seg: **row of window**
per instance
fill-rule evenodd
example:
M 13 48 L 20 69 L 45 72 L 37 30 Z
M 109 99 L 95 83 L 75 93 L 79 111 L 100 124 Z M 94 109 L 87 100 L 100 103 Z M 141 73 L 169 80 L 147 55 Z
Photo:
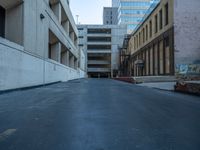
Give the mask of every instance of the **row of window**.
M 138 22 L 139 23 L 142 19 L 142 17 L 121 17 L 121 21 L 124 22 Z
M 121 2 L 120 6 L 123 6 L 121 7 L 126 6 L 148 6 L 146 7 L 150 6 L 150 2 Z
M 87 32 L 89 34 L 111 34 L 111 29 L 103 28 L 95 28 L 97 29 L 94 28 L 92 29 L 88 29 Z
M 148 10 L 139 10 L 131 9 L 127 9 L 125 10 L 121 10 L 121 14 L 146 14 L 146 11 Z
M 142 28 L 142 29 L 136 36 L 135 34 L 134 41 L 134 49 L 137 49 L 138 48 L 150 38 L 152 37 L 152 35 L 157 33 L 158 31 L 163 29 L 163 9 L 161 8 L 159 12 L 159 13 L 154 16 L 154 20 L 152 22 L 152 19 L 150 20 L 148 24 L 146 24 L 146 26 Z M 164 8 L 165 14 L 164 12 L 165 16 L 165 26 L 168 25 L 169 21 L 169 10 L 168 3 L 167 3 Z M 154 28 L 154 34 L 153 31 L 153 26 Z

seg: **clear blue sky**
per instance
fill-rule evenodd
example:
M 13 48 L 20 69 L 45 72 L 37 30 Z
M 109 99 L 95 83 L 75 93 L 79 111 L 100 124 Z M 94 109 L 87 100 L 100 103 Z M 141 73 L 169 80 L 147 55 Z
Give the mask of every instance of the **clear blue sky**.
M 102 24 L 103 12 L 103 7 L 110 7 L 111 5 L 111 0 L 70 0 L 70 4 L 71 10 L 75 20 L 76 23 L 77 21 L 76 15 L 79 15 L 79 22 L 82 24 Z

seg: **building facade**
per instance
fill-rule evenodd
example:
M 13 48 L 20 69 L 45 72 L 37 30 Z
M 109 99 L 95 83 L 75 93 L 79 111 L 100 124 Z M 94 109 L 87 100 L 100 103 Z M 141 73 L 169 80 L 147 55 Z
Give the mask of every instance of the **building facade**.
M 118 75 L 119 65 L 119 47 L 121 47 L 123 43 L 124 34 L 126 33 L 127 29 L 125 25 L 78 25 L 79 35 L 79 46 L 83 49 L 87 56 L 87 67 L 88 76 L 91 77 L 111 77 L 116 76 Z
M 122 67 L 127 69 L 125 73 L 132 76 L 164 76 L 168 75 L 185 76 L 200 76 L 200 34 L 199 30 L 200 28 L 200 16 L 198 15 L 200 12 L 200 1 L 192 0 L 161 0 L 161 1 L 146 19 L 142 23 L 135 32 L 133 32 L 128 42 L 128 46 L 124 48 L 121 57 L 121 64 L 126 64 Z
M 118 8 L 116 7 L 104 7 L 103 12 L 103 24 L 106 25 L 117 25 L 118 23 Z
M 81 63 L 80 55 L 81 53 L 78 47 L 78 31 L 71 13 L 68 0 L 32 0 L 28 1 L 18 0 L 1 0 L 0 3 L 0 90 L 4 90 L 38 85 L 56 82 L 59 81 L 65 81 L 82 77 L 84 77 L 84 69 L 79 67 Z
M 145 15 L 150 12 L 149 10 L 150 6 L 156 3 L 158 3 L 158 0 L 113 0 L 112 3 L 113 3 L 112 5 L 117 7 L 118 9 L 118 24 L 126 24 L 127 26 L 127 31 L 129 34 L 133 31 L 135 30 L 135 29 L 140 23 Z

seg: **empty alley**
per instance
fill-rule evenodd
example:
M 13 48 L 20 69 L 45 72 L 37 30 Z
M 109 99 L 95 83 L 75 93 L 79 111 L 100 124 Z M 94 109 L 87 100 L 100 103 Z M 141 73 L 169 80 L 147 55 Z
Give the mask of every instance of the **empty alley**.
M 200 104 L 199 97 L 147 88 L 108 79 L 82 79 L 64 83 L 60 83 L 43 87 L 0 94 L 0 149 L 3 150 L 190 150 L 200 150 Z

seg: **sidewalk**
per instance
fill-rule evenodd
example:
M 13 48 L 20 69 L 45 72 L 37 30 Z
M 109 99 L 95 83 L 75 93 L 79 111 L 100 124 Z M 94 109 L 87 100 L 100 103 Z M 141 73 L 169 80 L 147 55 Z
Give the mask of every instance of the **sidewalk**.
M 191 94 L 200 95 L 200 81 L 186 81 L 182 82 L 159 82 L 149 83 L 145 83 L 137 84 L 137 85 L 145 87 L 153 88 L 163 90 L 170 91 L 174 91 L 178 92 L 187 93 Z
M 176 82 L 157 82 L 153 83 L 145 83 L 137 84 L 137 85 L 145 87 L 154 88 L 162 90 L 173 91 L 174 91 L 174 87 L 176 84 Z
M 200 95 L 200 81 L 185 81 L 181 82 L 177 82 L 177 83 L 175 87 L 175 91 L 180 92 L 193 94 L 198 95 Z

